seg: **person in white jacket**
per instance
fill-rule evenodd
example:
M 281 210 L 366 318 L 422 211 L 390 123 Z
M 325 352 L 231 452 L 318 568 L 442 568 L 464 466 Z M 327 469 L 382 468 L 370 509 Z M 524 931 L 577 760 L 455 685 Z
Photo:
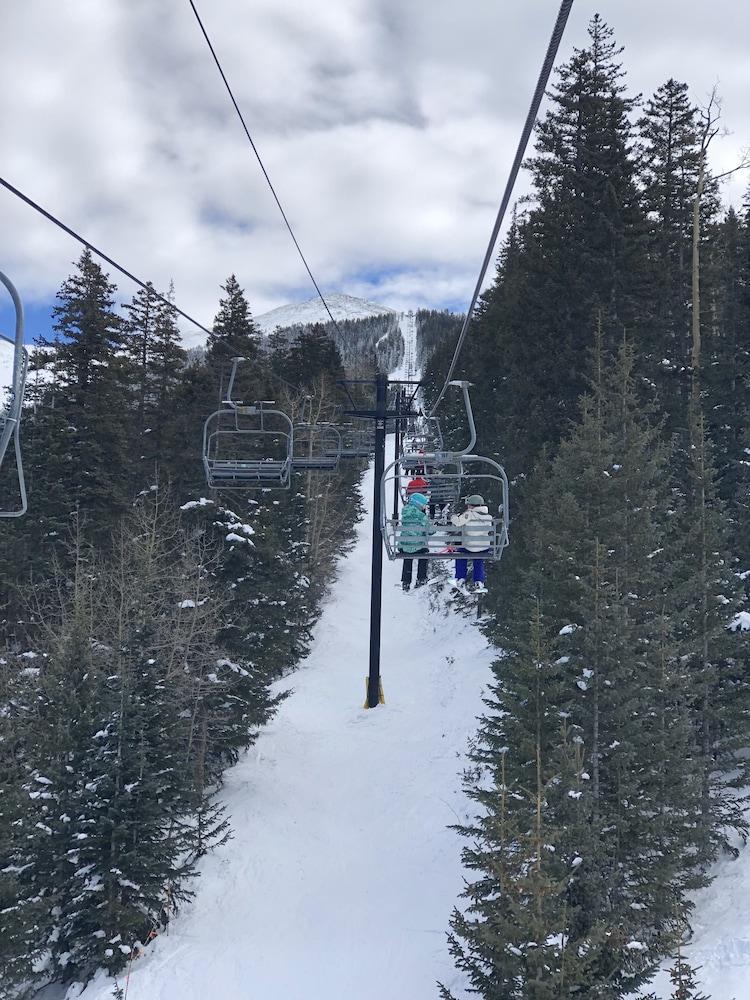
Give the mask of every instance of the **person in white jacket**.
M 482 496 L 475 494 L 466 498 L 467 509 L 463 514 L 451 516 L 452 525 L 462 527 L 461 545 L 459 551 L 469 554 L 486 552 L 490 547 L 493 529 L 493 519 L 489 512 Z M 476 590 L 485 590 L 485 571 L 484 560 L 480 558 L 472 558 L 472 577 Z M 466 586 L 469 559 L 456 559 L 455 574 L 457 586 L 462 587 Z

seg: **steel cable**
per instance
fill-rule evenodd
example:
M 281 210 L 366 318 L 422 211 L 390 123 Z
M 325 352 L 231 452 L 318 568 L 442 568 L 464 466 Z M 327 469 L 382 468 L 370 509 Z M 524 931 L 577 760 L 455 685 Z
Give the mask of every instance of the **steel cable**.
M 303 253 L 284 210 L 261 157 L 255 144 L 215 50 L 193 0 L 188 0 L 206 42 L 222 79 L 252 150 L 256 158 L 294 244 L 315 289 L 327 313 L 339 334 L 342 334 L 337 323 Z
M 209 335 L 211 331 L 156 291 L 152 285 L 143 281 L 136 276 L 45 209 L 6 180 L 0 176 L 0 184 L 36 211 L 113 267 L 199 329 Z
M 443 398 L 454 373 L 481 290 L 500 230 L 537 116 L 538 112 L 574 0 L 564 0 L 561 4 L 542 68 L 537 83 L 500 206 L 473 295 L 462 326 L 452 360 L 442 389 L 428 416 L 433 416 Z

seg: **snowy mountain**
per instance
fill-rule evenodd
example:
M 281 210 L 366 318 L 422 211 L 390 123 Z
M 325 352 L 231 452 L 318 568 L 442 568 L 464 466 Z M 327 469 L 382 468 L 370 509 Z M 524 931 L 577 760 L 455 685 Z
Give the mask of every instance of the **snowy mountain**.
M 255 317 L 255 322 L 265 334 L 270 334 L 278 327 L 285 327 L 315 323 L 328 323 L 330 319 L 319 297 L 315 297 L 303 302 L 281 306 Z M 343 294 L 332 294 L 325 297 L 333 316 L 337 320 L 355 320 L 372 316 L 394 314 L 394 310 L 359 298 Z

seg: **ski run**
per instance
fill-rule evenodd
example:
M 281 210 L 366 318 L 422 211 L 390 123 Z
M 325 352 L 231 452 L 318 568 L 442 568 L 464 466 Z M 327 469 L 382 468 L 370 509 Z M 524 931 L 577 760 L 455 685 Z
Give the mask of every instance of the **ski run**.
M 371 517 L 359 524 L 355 549 L 340 565 L 340 574 L 319 621 L 313 651 L 300 669 L 278 686 L 293 692 L 247 757 L 228 773 L 224 793 L 234 837 L 203 860 L 195 898 L 131 966 L 126 1000 L 436 1000 L 438 979 L 460 996 L 470 996 L 449 955 L 446 938 L 449 917 L 462 889 L 461 839 L 449 825 L 467 819 L 470 807 L 461 789 L 460 776 L 494 655 L 474 622 L 451 609 L 441 582 L 404 596 L 399 585 L 400 564 L 384 564 L 382 662 L 385 705 L 370 711 L 363 710 L 368 653 Z M 715 1000 L 750 999 L 750 849 L 737 860 L 720 862 L 715 882 L 698 897 L 693 923 L 696 937 L 685 953 L 700 968 L 701 987 Z M 112 1000 L 114 983 L 101 973 L 81 994 L 74 986 L 67 995 L 85 1000 Z M 666 971 L 654 983 L 658 1000 L 672 996 Z M 372 468 L 363 478 L 364 498 L 372 497 Z
M 371 521 L 367 518 L 359 525 L 356 547 L 340 565 L 340 575 L 318 624 L 313 652 L 299 670 L 279 685 L 293 691 L 247 757 L 228 773 L 225 791 L 234 837 L 203 861 L 195 899 L 132 966 L 127 1000 L 249 1000 L 339 998 L 425 1000 L 436 997 L 436 979 L 454 985 L 457 977 L 445 942 L 448 918 L 461 890 L 460 837 L 448 826 L 468 816 L 459 778 L 493 655 L 472 622 L 428 605 L 439 596 L 433 585 L 404 596 L 399 585 L 400 564 L 384 565 L 382 663 L 385 706 L 363 710 L 368 659 Z M 112 982 L 102 975 L 81 994 L 87 1000 L 112 1000 Z M 362 481 L 365 498 L 372 493 L 373 473 L 369 470 Z

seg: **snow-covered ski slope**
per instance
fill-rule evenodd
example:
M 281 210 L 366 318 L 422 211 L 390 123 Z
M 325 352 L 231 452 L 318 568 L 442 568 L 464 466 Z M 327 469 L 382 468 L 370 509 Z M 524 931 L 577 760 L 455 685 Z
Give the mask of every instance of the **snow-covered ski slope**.
M 231 820 L 234 838 L 202 861 L 195 899 L 132 966 L 127 1000 L 435 1000 L 436 980 L 457 981 L 445 940 L 449 917 L 462 888 L 461 839 L 448 825 L 466 818 L 467 806 L 459 785 L 467 741 L 473 733 L 493 654 L 472 622 L 436 606 L 437 586 L 403 595 L 399 583 L 401 565 L 384 562 L 382 672 L 386 704 L 370 711 L 363 709 L 369 647 L 371 516 L 358 525 L 356 547 L 340 564 L 340 573 L 318 623 L 312 655 L 278 688 L 294 690 L 247 757 L 228 773 L 223 795 Z M 112 1000 L 112 981 L 101 975 L 81 994 L 87 1000 Z M 363 477 L 362 492 L 371 510 L 373 468 Z
M 386 564 L 384 577 L 382 668 L 386 704 L 372 711 L 363 710 L 368 657 L 370 517 L 359 525 L 357 546 L 342 564 L 339 578 L 318 624 L 313 652 L 300 670 L 279 686 L 294 690 L 248 756 L 228 773 L 224 798 L 235 837 L 203 861 L 195 900 L 133 966 L 127 1000 L 384 1000 L 435 1000 L 435 979 L 455 980 L 445 938 L 449 915 L 461 889 L 460 837 L 446 827 L 466 814 L 459 779 L 466 740 L 473 733 L 491 657 L 478 630 L 468 622 L 429 608 L 431 586 L 405 596 L 397 586 L 400 566 Z M 112 1000 L 112 983 L 101 977 L 84 992 L 85 1000 Z M 363 479 L 365 497 L 372 492 L 371 470 Z

